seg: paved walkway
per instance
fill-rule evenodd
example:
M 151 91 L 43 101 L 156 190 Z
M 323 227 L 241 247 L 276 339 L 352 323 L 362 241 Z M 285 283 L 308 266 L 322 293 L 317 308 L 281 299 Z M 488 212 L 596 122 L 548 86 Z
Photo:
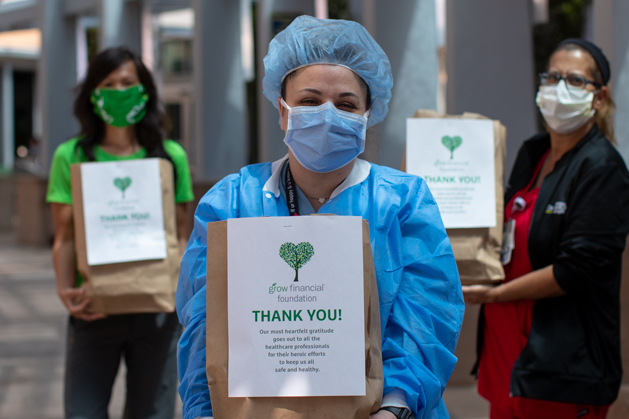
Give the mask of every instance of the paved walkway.
M 67 312 L 56 294 L 55 281 L 49 249 L 16 246 L 9 235 L 0 235 L 0 418 L 13 419 L 63 419 L 62 397 L 63 391 L 63 361 L 66 331 Z M 124 366 L 121 365 L 110 406 L 111 419 L 120 419 L 124 403 Z M 178 403 L 175 418 L 181 418 L 181 404 Z
M 62 403 L 63 385 L 63 358 L 67 316 L 66 311 L 56 294 L 54 274 L 49 249 L 16 246 L 10 235 L 0 234 L 0 418 L 13 419 L 61 419 L 63 415 Z M 446 390 L 445 398 L 453 419 L 487 419 L 487 405 L 470 387 L 453 387 Z M 110 406 L 111 419 L 120 419 L 124 401 L 124 367 L 121 367 Z M 175 418 L 180 418 L 181 404 L 178 403 Z

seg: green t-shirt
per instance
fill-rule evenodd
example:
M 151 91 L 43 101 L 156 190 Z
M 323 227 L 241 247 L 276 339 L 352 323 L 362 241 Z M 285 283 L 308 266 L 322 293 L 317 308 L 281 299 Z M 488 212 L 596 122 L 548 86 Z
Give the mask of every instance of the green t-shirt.
M 76 148 L 79 138 L 77 137 L 62 143 L 56 150 L 52 161 L 46 198 L 48 203 L 73 204 L 72 195 L 70 165 L 89 161 L 81 148 Z M 194 199 L 190 172 L 186 152 L 179 144 L 171 140 L 164 140 L 163 145 L 165 150 L 173 161 L 176 173 L 175 198 L 175 203 L 186 203 Z M 143 147 L 137 152 L 128 156 L 118 156 L 107 153 L 97 144 L 94 148 L 94 155 L 97 162 L 105 162 L 140 159 L 146 157 L 146 151 Z

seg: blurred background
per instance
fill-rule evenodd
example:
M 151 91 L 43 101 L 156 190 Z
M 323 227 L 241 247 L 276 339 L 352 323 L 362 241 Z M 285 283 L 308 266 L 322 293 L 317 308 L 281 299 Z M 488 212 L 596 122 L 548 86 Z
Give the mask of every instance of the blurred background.
M 364 159 L 399 169 L 405 144 L 405 121 L 417 109 L 434 109 L 442 113 L 476 112 L 501 121 L 508 129 L 507 172 L 511 167 L 520 143 L 543 128 L 534 102 L 538 73 L 543 71 L 550 52 L 561 39 L 581 36 L 601 46 L 613 66 L 611 86 L 617 109 L 615 124 L 620 150 L 626 160 L 629 150 L 629 0 L 0 0 L 0 418 L 61 417 L 61 385 L 64 311 L 55 294 L 49 251 L 52 235 L 51 215 L 44 199 L 50 161 L 56 146 L 78 133 L 78 124 L 72 116 L 73 90 L 85 74 L 90 58 L 103 48 L 125 45 L 138 51 L 155 75 L 168 119 L 168 137 L 181 143 L 189 155 L 197 200 L 219 179 L 247 164 L 278 159 L 286 153 L 275 107 L 262 95 L 263 64 L 270 39 L 301 14 L 358 21 L 368 29 L 390 58 L 395 83 L 388 118 L 370 132 Z M 457 354 L 460 360 L 445 395 L 453 418 L 487 418 L 487 405 L 475 394 L 474 382 L 468 373 L 474 361 L 477 311 L 473 308 L 468 311 Z M 629 383 L 610 413 L 610 418 L 629 417 Z M 629 323 L 629 289 L 623 287 L 623 319 Z M 625 326 L 624 344 L 625 365 L 629 365 L 629 331 Z

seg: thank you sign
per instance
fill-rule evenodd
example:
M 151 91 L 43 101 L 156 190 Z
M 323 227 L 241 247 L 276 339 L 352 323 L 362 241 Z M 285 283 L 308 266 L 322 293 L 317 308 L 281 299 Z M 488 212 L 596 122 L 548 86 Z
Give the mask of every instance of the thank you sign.
M 362 221 L 360 217 L 331 216 L 307 216 L 303 217 L 274 217 L 229 219 L 227 224 L 228 260 L 228 312 L 229 364 L 228 375 L 229 397 L 340 396 L 365 396 L 365 359 Z
M 446 228 L 467 228 L 494 227 L 496 223 L 496 196 L 493 122 L 489 120 L 455 119 L 447 118 L 408 118 L 407 124 L 406 163 L 407 172 L 422 177 L 428 185 L 439 207 Z
M 141 159 L 127 161 L 88 163 L 81 164 L 81 190 L 83 198 L 83 205 L 88 265 L 99 265 L 144 260 L 163 259 L 167 256 L 166 247 L 159 159 Z

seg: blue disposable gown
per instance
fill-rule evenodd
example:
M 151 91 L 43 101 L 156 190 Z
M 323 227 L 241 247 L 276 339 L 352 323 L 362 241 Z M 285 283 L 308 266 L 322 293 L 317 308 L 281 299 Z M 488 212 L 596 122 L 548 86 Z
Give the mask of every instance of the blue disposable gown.
M 382 166 L 370 165 L 363 181 L 346 189 L 323 205 L 319 213 L 360 216 L 368 220 L 379 293 L 382 334 L 382 350 L 384 374 L 384 395 L 396 388 L 405 393 L 408 405 L 418 418 L 448 418 L 442 394 L 456 362 L 454 354 L 463 318 L 464 306 L 457 268 L 437 205 L 425 183 L 421 178 Z M 201 200 L 195 212 L 194 229 L 183 258 L 177 293 L 177 307 L 180 320 L 185 329 L 179 343 L 178 364 L 181 383 L 179 390 L 183 403 L 184 419 L 191 419 L 201 416 L 212 416 L 206 371 L 206 281 L 207 223 L 231 218 L 269 216 L 288 216 L 287 204 L 281 194 L 264 191 L 263 187 L 272 174 L 271 162 L 244 167 L 239 174 L 229 175 L 214 186 Z

